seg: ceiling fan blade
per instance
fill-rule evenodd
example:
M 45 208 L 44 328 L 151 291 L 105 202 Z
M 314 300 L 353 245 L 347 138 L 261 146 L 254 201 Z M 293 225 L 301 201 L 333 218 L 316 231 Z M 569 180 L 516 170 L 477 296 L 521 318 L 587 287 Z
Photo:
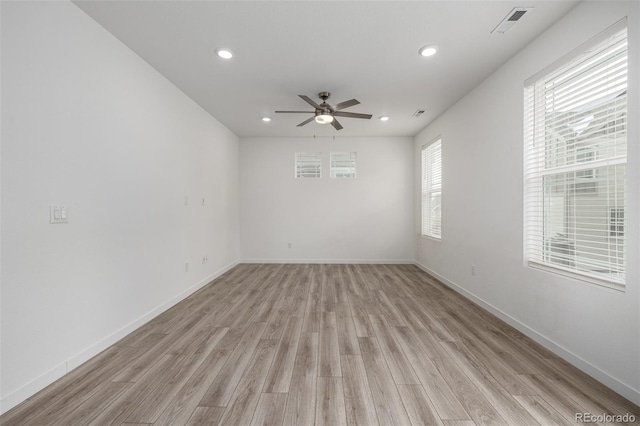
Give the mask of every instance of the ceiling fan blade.
M 334 119 L 331 124 L 335 129 L 339 131 L 340 130 L 344 127 L 334 118 Z
M 316 112 L 314 111 L 275 111 L 275 113 L 308 113 L 313 114 Z
M 308 119 L 297 125 L 297 127 L 300 127 L 305 125 L 314 120 L 315 116 L 312 116 L 312 117 Z
M 351 118 L 370 119 L 371 119 L 372 115 L 370 114 L 365 114 L 346 112 L 336 111 L 333 116 L 338 116 Z
M 361 103 L 359 101 L 355 99 L 350 99 L 352 100 L 345 101 L 333 106 L 333 111 L 337 111 L 356 105 Z
M 304 100 L 312 106 L 317 109 L 321 109 L 321 107 L 315 102 L 307 96 L 305 95 L 297 95 Z

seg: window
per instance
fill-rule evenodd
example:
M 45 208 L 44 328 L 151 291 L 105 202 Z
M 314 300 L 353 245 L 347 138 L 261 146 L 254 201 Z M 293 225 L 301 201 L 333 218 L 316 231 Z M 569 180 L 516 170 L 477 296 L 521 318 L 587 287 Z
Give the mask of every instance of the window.
M 441 140 L 439 139 L 422 147 L 422 235 L 440 239 L 441 237 L 441 194 L 442 190 L 441 167 Z
M 295 177 L 301 179 L 317 179 L 321 178 L 321 153 L 317 152 L 307 152 L 303 153 L 295 153 Z
M 351 179 L 356 178 L 356 164 L 357 152 L 348 152 L 344 153 L 330 153 L 330 178 L 336 178 Z
M 627 124 L 627 39 L 626 24 L 623 20 L 567 57 L 525 82 L 525 257 L 531 266 L 540 267 L 587 281 L 620 289 L 625 287 L 625 240 L 624 235 L 626 200 Z

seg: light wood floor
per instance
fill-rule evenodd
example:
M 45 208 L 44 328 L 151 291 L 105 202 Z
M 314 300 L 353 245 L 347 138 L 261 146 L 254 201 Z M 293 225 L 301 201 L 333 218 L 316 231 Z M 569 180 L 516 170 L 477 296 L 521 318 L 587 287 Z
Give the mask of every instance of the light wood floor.
M 640 409 L 564 362 L 556 356 L 431 278 L 413 265 L 266 265 L 242 264 L 1 417 L 1 425 L 151 424 L 156 425 L 308 425 L 312 424 L 387 425 L 430 424 L 460 426 L 492 424 L 509 425 L 575 424 L 575 413 L 640 415 Z

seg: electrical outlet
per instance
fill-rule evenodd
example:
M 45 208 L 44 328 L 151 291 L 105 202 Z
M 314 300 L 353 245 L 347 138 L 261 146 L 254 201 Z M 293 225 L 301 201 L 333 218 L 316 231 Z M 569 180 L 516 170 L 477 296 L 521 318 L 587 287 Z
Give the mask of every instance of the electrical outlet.
M 55 224 L 68 223 L 67 207 L 61 206 L 50 206 L 50 224 Z
M 475 276 L 476 268 L 476 266 L 472 264 L 471 267 L 471 275 L 474 276 Z

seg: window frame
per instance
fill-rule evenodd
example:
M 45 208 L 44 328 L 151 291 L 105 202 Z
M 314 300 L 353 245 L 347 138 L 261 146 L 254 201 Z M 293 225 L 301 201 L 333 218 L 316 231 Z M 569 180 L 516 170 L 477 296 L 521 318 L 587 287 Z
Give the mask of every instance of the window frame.
M 423 145 L 421 149 L 421 237 L 432 239 L 438 241 L 442 241 L 442 139 L 440 136 Z M 437 150 L 437 165 L 436 176 L 433 176 L 433 172 L 429 167 L 428 158 L 433 155 L 432 150 Z M 431 201 L 436 193 L 439 195 L 440 203 L 438 207 L 440 210 L 439 218 L 435 219 L 432 214 L 434 210 Z M 433 223 L 434 219 L 438 221 L 436 224 Z M 438 232 L 433 232 L 435 227 Z M 434 179 L 437 183 L 433 184 Z
M 322 152 L 294 152 L 294 178 L 303 180 L 312 179 L 322 179 Z M 317 173 L 312 176 L 305 176 L 304 173 L 301 173 L 302 161 L 300 156 L 308 156 L 312 155 L 316 157 L 315 159 L 317 162 L 317 168 L 316 166 Z
M 357 151 L 350 151 L 348 152 L 330 152 L 329 161 L 329 170 L 330 168 L 329 177 L 332 179 L 346 179 L 348 180 L 357 178 Z M 334 162 L 343 161 L 353 161 L 353 167 L 352 176 L 335 176 L 335 169 L 338 169 L 340 167 L 334 166 Z M 338 159 L 334 160 L 334 156 L 338 156 L 339 155 L 348 155 L 350 158 L 347 160 L 340 160 Z
M 524 88 L 524 251 L 524 262 L 529 266 L 589 283 L 624 291 L 626 283 L 627 248 L 624 236 L 628 182 L 624 170 L 620 173 L 618 166 L 626 166 L 628 153 L 628 104 L 627 99 L 629 66 L 628 51 L 628 33 L 625 18 L 525 81 Z M 549 129 L 556 130 L 558 119 L 552 115 L 552 127 L 548 127 L 544 96 L 556 96 L 558 78 L 571 78 L 580 74 L 580 85 L 587 87 L 603 81 L 601 76 L 591 75 L 588 81 L 581 74 L 595 51 L 608 61 L 616 50 L 610 43 L 614 39 L 622 42 L 624 53 L 624 91 L 619 93 L 609 89 L 598 98 L 604 105 L 615 104 L 615 113 L 606 112 L 604 126 L 614 125 L 615 136 L 612 140 L 604 139 L 604 144 L 594 135 L 583 138 L 584 146 L 577 146 L 578 136 L 571 145 L 567 142 L 564 150 L 575 152 L 573 160 L 568 153 L 557 153 L 558 145 L 549 144 Z M 595 208 L 579 206 L 576 197 L 599 197 L 598 185 L 609 192 L 612 184 L 615 190 L 613 205 L 607 198 L 601 213 L 588 220 L 601 220 L 606 229 L 601 239 L 607 240 L 609 257 L 604 270 L 595 269 L 603 260 L 596 261 L 591 258 L 605 257 L 587 243 L 589 228 L 580 229 L 586 219 L 576 219 L 575 215 L 593 214 Z M 560 198 L 573 202 L 573 222 L 563 222 L 567 228 L 566 241 L 554 240 L 546 226 L 553 226 L 549 219 L 553 214 L 553 195 L 547 191 L 555 186 L 544 182 L 547 178 L 558 179 L 567 188 Z M 584 114 L 598 114 L 600 105 L 592 103 L 593 95 L 585 89 L 578 89 L 592 97 L 580 104 L 572 98 L 573 105 L 579 105 L 577 110 L 572 106 L 568 112 L 579 111 Z M 613 66 L 604 62 L 592 68 L 608 75 Z M 624 140 L 624 154 L 618 153 L 620 140 Z M 620 247 L 612 248 L 611 240 L 621 240 Z M 571 249 L 559 247 L 562 243 L 572 244 L 576 245 Z M 624 93 L 624 98 L 618 115 L 618 100 Z M 598 158 L 597 148 L 604 152 L 602 159 Z M 574 262 L 561 265 L 564 258 Z M 616 259 L 611 259 L 611 250 L 616 254 Z M 624 129 L 618 137 L 618 126 Z M 578 135 L 583 131 L 572 129 Z M 615 155 L 607 153 L 613 148 Z M 603 127 L 605 133 L 611 129 Z M 612 230 L 615 225 L 616 236 Z

